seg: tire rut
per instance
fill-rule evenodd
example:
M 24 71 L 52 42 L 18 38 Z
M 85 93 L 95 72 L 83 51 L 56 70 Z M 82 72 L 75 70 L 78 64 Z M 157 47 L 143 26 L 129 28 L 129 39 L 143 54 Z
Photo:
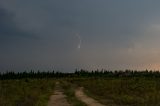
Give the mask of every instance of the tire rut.
M 53 96 L 52 94 L 48 103 L 48 106 L 69 106 L 71 105 L 67 102 L 66 97 L 63 93 L 59 84 L 59 82 L 56 82 L 55 91 L 54 89 L 54 93 Z
M 75 92 L 76 97 L 87 105 L 90 106 L 107 106 L 100 103 L 94 99 L 87 96 L 83 91 L 83 87 L 79 87 L 81 88 L 78 88 Z

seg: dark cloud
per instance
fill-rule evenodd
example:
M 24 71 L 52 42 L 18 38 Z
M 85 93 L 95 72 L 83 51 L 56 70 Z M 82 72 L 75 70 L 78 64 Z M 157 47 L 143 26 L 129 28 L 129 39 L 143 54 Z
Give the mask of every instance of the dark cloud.
M 20 0 L 0 0 L 0 52 L 0 67 L 5 67 L 5 69 L 12 65 L 16 69 L 26 69 L 26 67 L 31 68 L 35 67 L 39 68 L 47 67 L 53 65 L 59 68 L 66 69 L 66 71 L 68 67 L 73 70 L 76 67 L 82 68 L 89 67 L 93 67 L 100 66 L 106 69 L 108 63 L 112 69 L 116 65 L 123 67 L 127 64 L 132 63 L 133 65 L 145 63 L 152 59 L 152 62 L 159 62 L 156 58 L 158 59 L 160 54 L 159 45 L 159 41 L 160 19 L 159 21 L 160 13 L 159 15 L 160 6 L 159 8 L 160 1 L 142 0 L 133 0 L 135 1 L 123 0 L 120 1 L 116 0 L 100 0 L 102 1 L 94 0 L 44 0 L 26 0 L 28 1 Z M 81 38 L 82 42 L 81 49 L 77 49 L 77 47 L 79 40 L 76 35 L 78 33 Z M 40 40 L 36 40 L 40 38 Z
M 35 33 L 25 31 L 20 28 L 19 27 L 16 23 L 14 19 L 15 14 L 4 9 L 5 8 L 0 8 L 0 42 L 2 43 L 10 41 L 14 41 L 14 39 L 17 43 L 16 38 L 17 40 L 24 39 L 36 39 L 39 38 L 35 35 L 33 34 Z

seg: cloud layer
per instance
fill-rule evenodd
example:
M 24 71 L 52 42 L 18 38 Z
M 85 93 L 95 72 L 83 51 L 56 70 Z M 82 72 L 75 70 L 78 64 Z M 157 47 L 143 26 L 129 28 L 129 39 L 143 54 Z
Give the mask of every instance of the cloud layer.
M 153 69 L 157 69 L 160 64 L 159 58 L 160 51 L 159 47 L 160 31 L 160 20 L 159 22 L 160 14 L 159 15 L 160 6 L 159 8 L 160 1 L 140 0 L 129 1 L 127 0 L 103 0 L 99 1 L 95 0 L 83 0 L 79 1 L 71 0 L 33 0 L 24 1 L 20 0 L 1 0 L 0 4 L 0 70 L 2 71 L 14 69 L 12 70 L 22 71 L 26 69 L 39 69 L 44 70 L 53 69 L 65 71 L 72 71 L 76 68 L 80 68 L 95 69 L 99 68 L 114 69 L 123 69 L 127 68 L 138 69 L 143 69 L 148 68 Z M 82 41 L 81 44 L 81 48 L 77 49 L 79 42 L 76 33 L 80 35 Z

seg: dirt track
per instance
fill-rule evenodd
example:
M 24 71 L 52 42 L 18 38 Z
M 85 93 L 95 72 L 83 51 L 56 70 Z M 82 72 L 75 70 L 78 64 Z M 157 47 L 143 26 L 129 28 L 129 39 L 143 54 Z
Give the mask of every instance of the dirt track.
M 77 98 L 89 106 L 106 106 L 101 104 L 100 103 L 92 98 L 91 98 L 84 94 L 83 89 L 81 86 L 80 88 L 76 90 L 75 94 Z
M 70 105 L 67 101 L 65 97 L 66 97 L 61 90 L 61 89 L 58 82 L 57 81 L 56 86 L 54 92 L 53 96 L 52 94 L 48 103 L 48 106 L 70 106 Z
M 60 86 L 58 82 L 57 81 L 55 88 L 53 96 L 52 94 L 48 103 L 48 106 L 72 106 L 67 102 L 66 97 L 63 93 Z M 75 94 L 75 95 L 79 100 L 83 102 L 88 106 L 106 106 L 101 104 L 100 103 L 92 98 L 91 98 L 84 94 L 83 89 L 81 86 L 80 88 L 76 89 Z

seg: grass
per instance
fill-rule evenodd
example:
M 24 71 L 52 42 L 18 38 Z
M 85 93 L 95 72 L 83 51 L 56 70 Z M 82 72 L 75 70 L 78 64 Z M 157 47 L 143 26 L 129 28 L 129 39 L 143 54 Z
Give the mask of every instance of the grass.
M 46 106 L 50 95 L 53 91 L 54 86 L 54 82 L 53 80 L 41 79 L 42 80 L 36 79 L 22 79 L 20 80 L 1 80 L 0 83 L 0 106 Z
M 77 79 L 78 80 L 74 79 L 71 81 L 73 82 L 79 86 L 83 86 L 85 89 L 85 93 L 90 96 L 98 100 L 102 103 L 107 105 L 108 106 L 118 105 L 119 106 L 160 106 L 160 78 L 144 78 L 138 77 L 140 78 L 98 78 L 94 79 L 94 78 L 91 79 L 87 78 Z
M 122 77 L 120 78 L 69 78 L 57 79 L 62 87 L 65 95 L 67 96 L 66 98 L 71 105 L 74 106 L 86 106 L 86 105 L 75 97 L 75 89 L 78 87 L 84 87 L 84 90 L 87 95 L 99 101 L 100 103 L 105 104 L 108 106 L 160 106 L 160 78 L 156 78 L 132 77 Z M 53 91 L 55 79 L 26 79 L 22 79 L 20 80 L 0 80 L 0 106 L 46 106 L 49 99 L 49 97 Z
M 75 97 L 75 92 L 76 86 L 73 84 L 68 80 L 64 79 L 65 80 L 61 80 L 61 85 L 64 91 L 64 94 L 68 97 L 66 98 L 69 103 L 73 106 L 87 106 L 87 105 L 79 100 Z

